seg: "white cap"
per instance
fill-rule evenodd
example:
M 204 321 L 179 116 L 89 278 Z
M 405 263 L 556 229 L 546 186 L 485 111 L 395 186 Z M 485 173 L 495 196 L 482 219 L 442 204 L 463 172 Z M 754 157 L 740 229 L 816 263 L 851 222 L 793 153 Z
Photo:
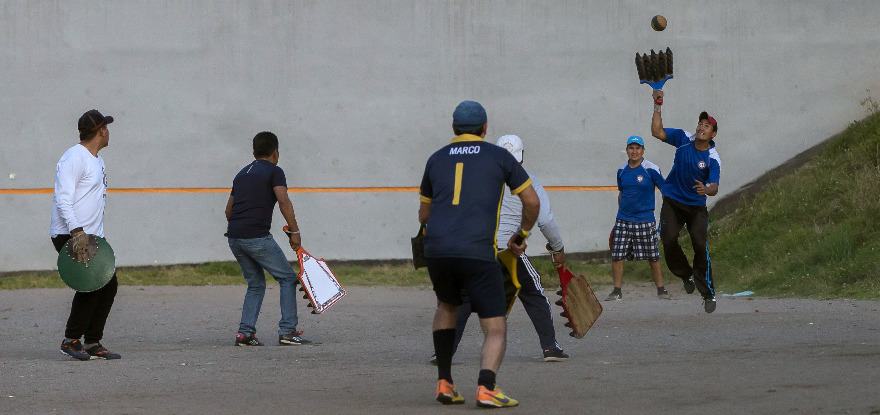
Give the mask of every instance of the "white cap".
M 495 145 L 497 145 L 504 148 L 510 152 L 515 158 L 518 162 L 522 162 L 523 158 L 523 145 L 522 141 L 518 136 L 514 135 L 506 135 L 499 138 Z

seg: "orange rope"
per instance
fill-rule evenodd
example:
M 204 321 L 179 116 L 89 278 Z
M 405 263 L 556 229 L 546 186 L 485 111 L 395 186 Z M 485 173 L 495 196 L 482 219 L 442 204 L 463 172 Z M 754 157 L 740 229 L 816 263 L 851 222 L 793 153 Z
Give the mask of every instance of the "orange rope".
M 289 188 L 288 193 L 354 193 L 399 192 L 418 192 L 419 187 L 303 187 L 301 188 Z M 107 193 L 229 193 L 231 188 L 110 188 Z M 545 186 L 546 191 L 610 191 L 617 190 L 617 186 Z M 51 188 L 44 188 L 40 189 L 0 189 L 0 194 L 52 194 L 55 190 Z

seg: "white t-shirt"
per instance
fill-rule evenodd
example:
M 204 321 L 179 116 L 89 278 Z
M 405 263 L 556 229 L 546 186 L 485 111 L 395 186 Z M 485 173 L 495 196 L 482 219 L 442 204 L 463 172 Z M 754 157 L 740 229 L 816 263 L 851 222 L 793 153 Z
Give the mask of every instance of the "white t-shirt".
M 499 250 L 506 249 L 508 240 L 519 228 L 522 217 L 522 203 L 518 196 L 512 195 L 509 189 L 505 185 L 499 219 L 499 227 L 496 236 L 496 240 Z M 528 174 L 532 181 L 532 185 L 538 196 L 540 203 L 540 209 L 536 224 L 553 249 L 558 251 L 564 247 L 562 237 L 550 207 L 549 197 L 539 181 L 535 176 Z
M 49 236 L 54 237 L 61 234 L 69 234 L 72 229 L 83 227 L 86 233 L 104 237 L 103 230 L 103 222 L 107 185 L 104 160 L 99 156 L 95 157 L 84 146 L 77 144 L 66 151 L 59 161 L 56 166 L 55 186 Z

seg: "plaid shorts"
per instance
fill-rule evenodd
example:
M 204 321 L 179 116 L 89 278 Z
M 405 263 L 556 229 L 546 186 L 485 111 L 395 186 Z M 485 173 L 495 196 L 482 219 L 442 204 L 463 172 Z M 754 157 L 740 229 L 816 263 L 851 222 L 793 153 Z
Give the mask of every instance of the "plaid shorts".
M 644 260 L 659 261 L 660 257 L 659 252 L 659 239 L 656 227 L 654 222 L 632 222 L 616 219 L 614 227 L 612 231 L 612 244 L 611 249 L 612 261 L 627 260 Z

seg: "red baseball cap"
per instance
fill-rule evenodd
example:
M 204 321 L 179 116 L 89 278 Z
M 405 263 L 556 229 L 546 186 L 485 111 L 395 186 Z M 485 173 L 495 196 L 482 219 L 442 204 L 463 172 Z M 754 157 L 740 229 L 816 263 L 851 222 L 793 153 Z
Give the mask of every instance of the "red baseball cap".
M 698 121 L 707 120 L 713 127 L 713 131 L 716 132 L 718 131 L 717 121 L 712 117 L 705 111 L 702 111 L 699 116 Z

